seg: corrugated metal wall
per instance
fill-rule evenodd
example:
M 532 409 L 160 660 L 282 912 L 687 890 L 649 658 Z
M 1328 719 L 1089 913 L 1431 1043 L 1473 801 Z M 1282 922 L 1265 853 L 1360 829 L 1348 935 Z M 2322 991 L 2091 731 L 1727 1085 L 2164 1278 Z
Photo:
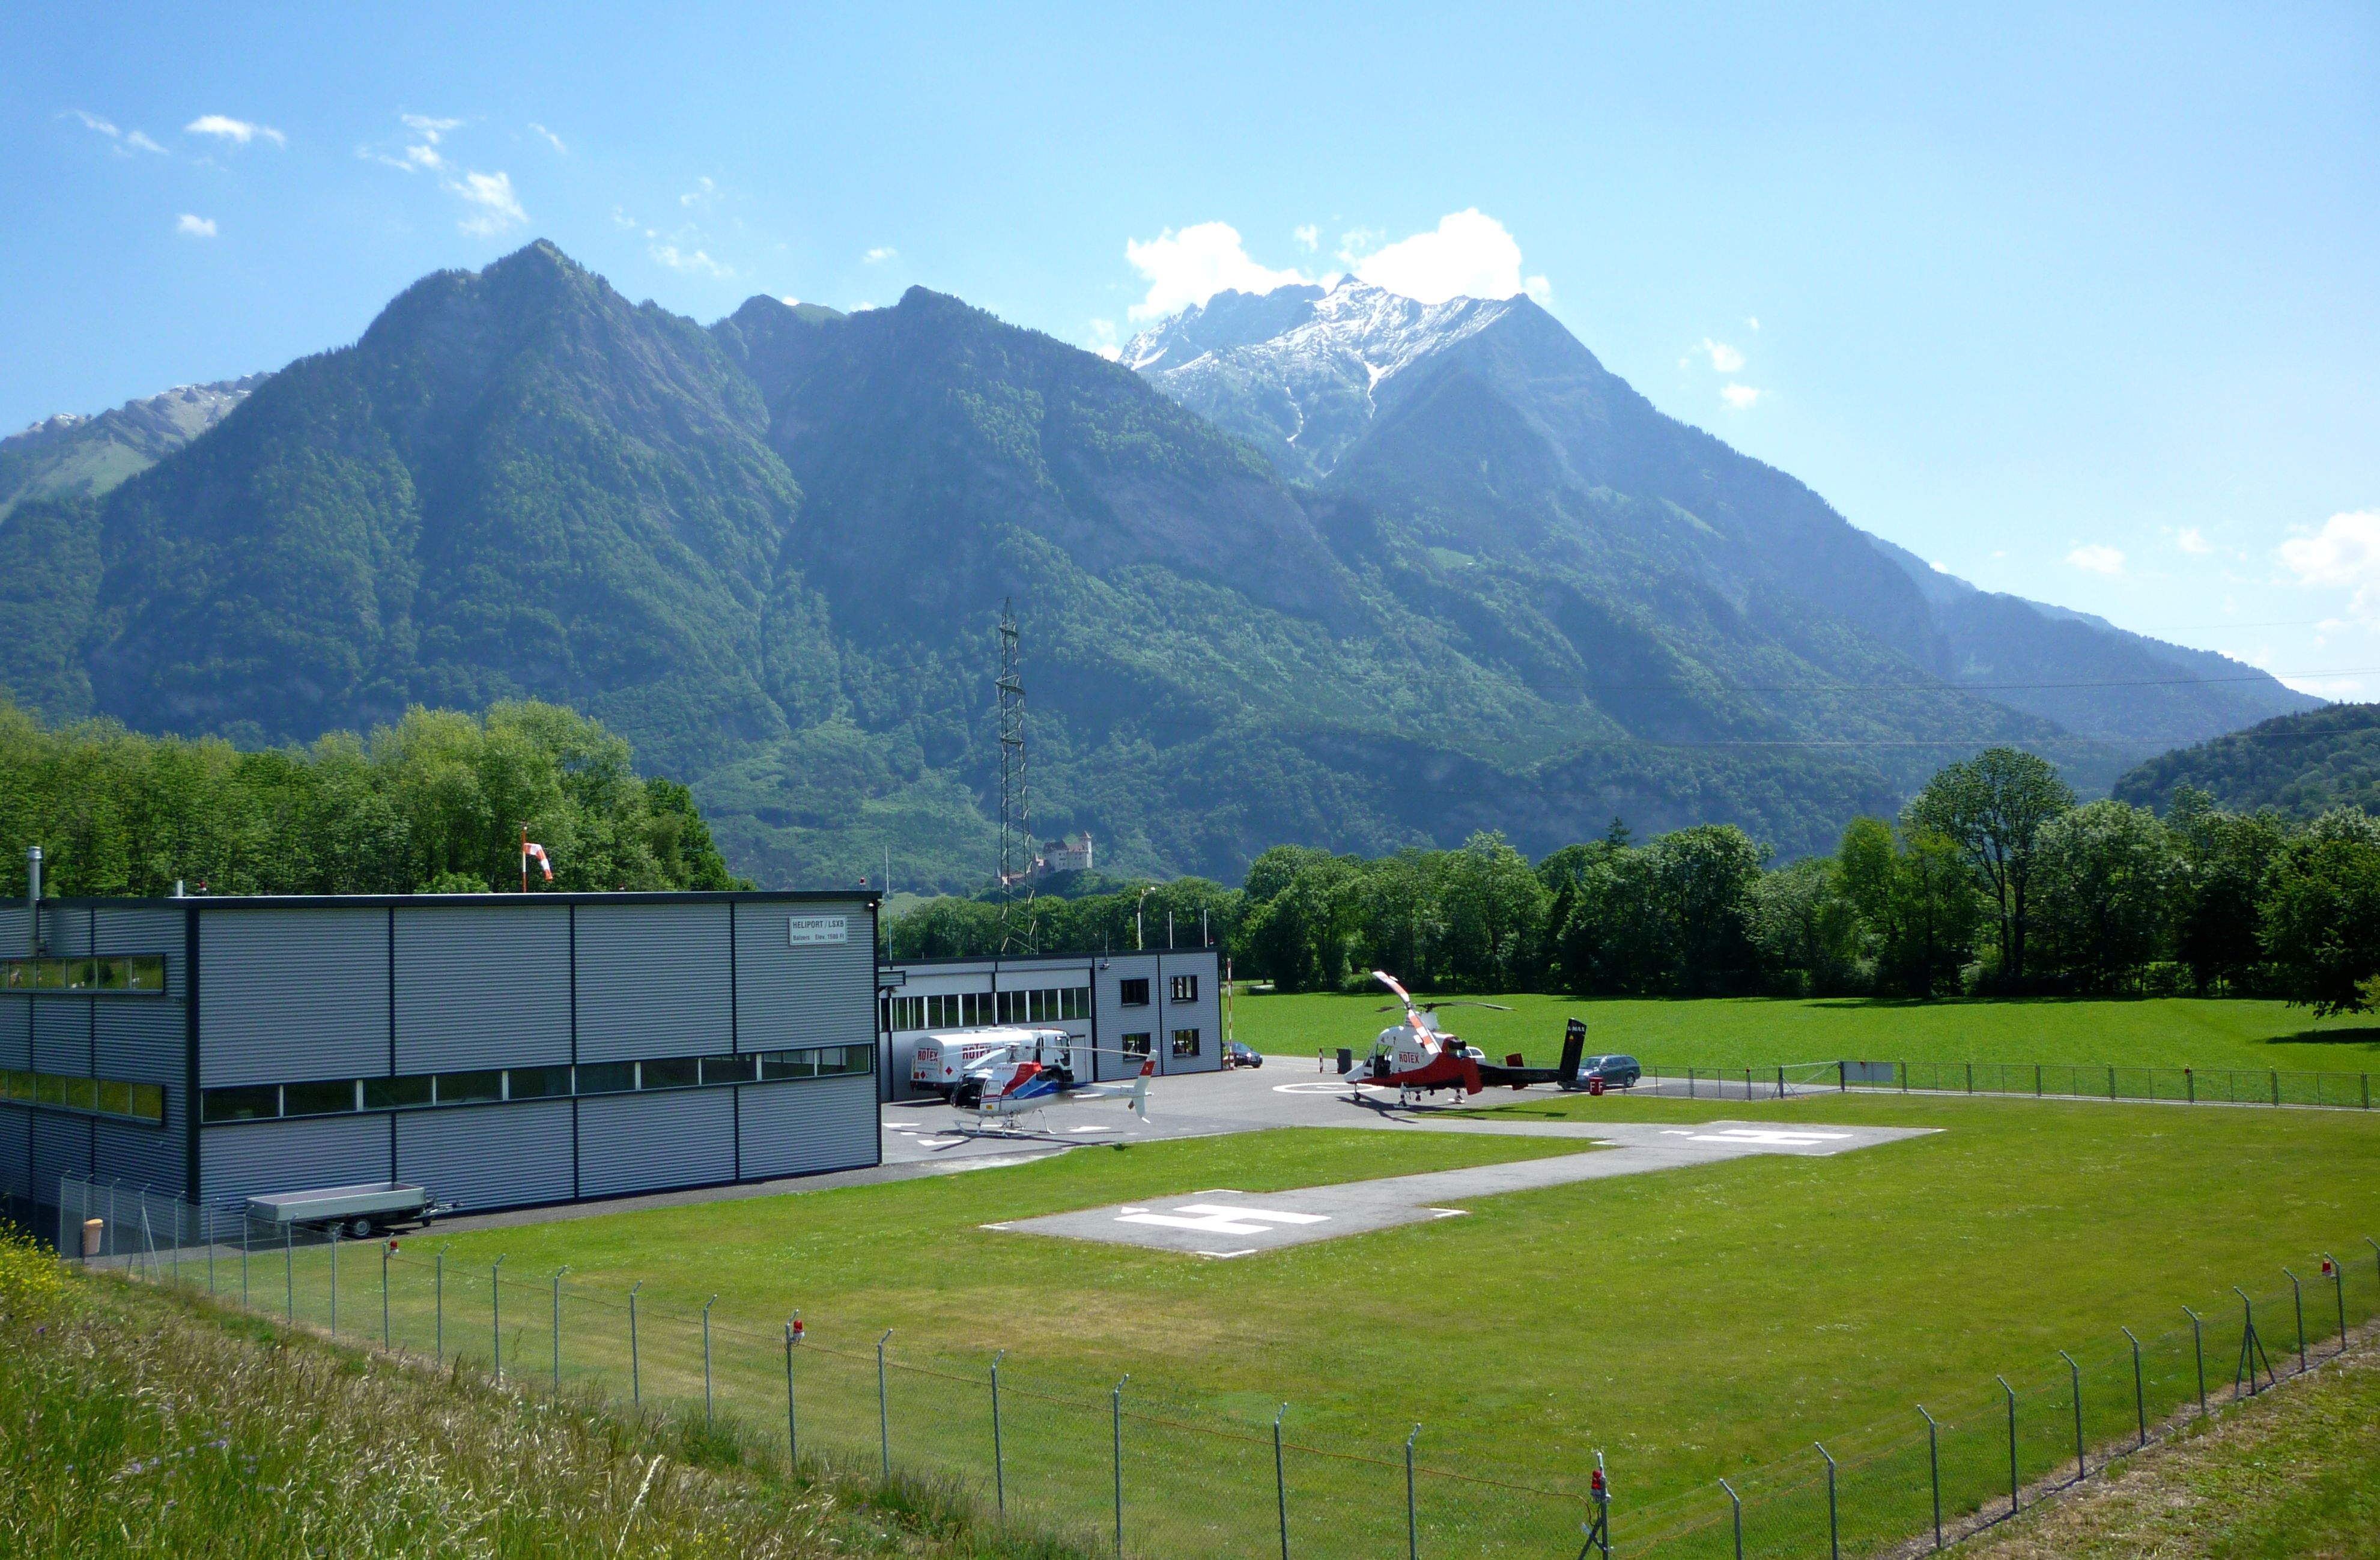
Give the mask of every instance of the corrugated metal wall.
M 389 1119 L 384 1114 L 212 1127 L 201 1131 L 200 1202 L 222 1204 L 268 1193 L 387 1179 L 389 1175 Z
M 30 948 L 27 933 L 27 911 L 21 899 L 0 902 L 0 957 L 21 957 L 29 953 Z
M 404 1073 L 569 1062 L 570 986 L 568 906 L 512 907 L 453 906 L 395 910 L 396 1019 L 396 1073 Z
M 42 1202 L 54 1201 L 57 1191 L 53 1184 L 47 1196 L 37 1195 L 31 1159 L 31 1110 L 21 1107 L 0 1105 L 0 1194 Z
M 140 1123 L 102 1118 L 91 1120 L 91 1129 L 96 1166 L 105 1167 L 109 1176 L 121 1176 L 128 1185 L 145 1185 L 178 1195 L 185 1193 L 188 1173 L 184 1132 L 176 1127 L 160 1128 Z
M 565 1201 L 573 1196 L 572 1103 L 565 1100 L 397 1114 L 397 1178 L 427 1187 L 438 1199 L 454 1201 L 468 1210 Z
M 729 1052 L 732 1047 L 728 904 L 723 901 L 686 904 L 582 905 L 576 913 L 578 1060 L 593 1061 Z
M 739 901 L 735 905 L 738 1049 L 763 1052 L 804 1045 L 844 1044 L 875 1039 L 876 1024 L 873 919 L 864 901 L 794 904 Z M 788 922 L 795 917 L 844 917 L 847 939 L 842 944 L 791 945 Z
M 89 1177 L 95 1175 L 91 1149 L 91 1119 L 88 1118 L 42 1111 L 35 1113 L 32 1127 L 35 1196 L 43 1203 L 55 1203 L 58 1194 L 58 1179 L 63 1175 Z M 105 1169 L 105 1178 L 117 1177 L 121 1172 L 111 1167 Z
M 872 1075 L 748 1085 L 741 1090 L 742 1174 L 746 1179 L 875 1164 L 880 1149 L 879 1118 L 874 1107 L 876 1085 Z
M 0 997 L 0 1068 L 27 1069 L 30 1067 L 33 998 L 26 997 Z
M 389 1004 L 386 910 L 372 907 L 349 910 L 288 909 L 201 909 L 200 924 L 201 1086 L 386 1074 L 389 1067 Z
M 36 1070 L 91 1076 L 92 1044 L 92 1000 L 78 998 L 35 998 L 33 1015 L 33 1066 Z
M 700 1089 L 648 1094 L 589 1097 L 579 1102 L 579 1195 L 592 1197 L 677 1186 L 729 1181 L 735 1178 L 733 1089 Z

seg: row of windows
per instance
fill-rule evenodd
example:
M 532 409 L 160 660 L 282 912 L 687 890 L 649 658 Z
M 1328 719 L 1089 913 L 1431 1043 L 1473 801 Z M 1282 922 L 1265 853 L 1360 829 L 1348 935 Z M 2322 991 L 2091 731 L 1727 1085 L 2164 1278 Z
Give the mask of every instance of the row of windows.
M 0 991 L 15 992 L 51 991 L 92 994 L 162 994 L 165 988 L 165 959 L 161 955 L 90 958 L 14 958 L 0 960 Z
M 1201 1031 L 1196 1028 L 1173 1029 L 1171 1037 L 1171 1054 L 1177 1058 L 1194 1058 L 1201 1055 Z M 1150 1053 L 1153 1037 L 1150 1033 L 1130 1033 L 1121 1036 L 1121 1048 L 1125 1054 L 1145 1057 Z
M 1150 1005 L 1150 982 L 1146 976 L 1119 979 L 1119 1005 L 1124 1007 L 1138 1007 Z M 1169 976 L 1169 1000 L 1172 1002 L 1195 1002 L 1198 999 L 1199 977 L 1193 973 Z
M 526 1068 L 205 1089 L 201 1094 L 201 1119 L 210 1123 L 662 1090 L 866 1073 L 872 1070 L 873 1046 L 847 1046 L 731 1055 Z
M 1087 986 L 1028 990 L 891 997 L 880 999 L 880 1022 L 887 1029 L 897 1032 L 978 1027 L 998 1024 L 1029 1024 L 1087 1020 L 1090 1017 L 1090 993 Z
M 18 1070 L 0 1070 L 0 1099 L 161 1124 L 164 1119 L 164 1093 L 162 1085 Z

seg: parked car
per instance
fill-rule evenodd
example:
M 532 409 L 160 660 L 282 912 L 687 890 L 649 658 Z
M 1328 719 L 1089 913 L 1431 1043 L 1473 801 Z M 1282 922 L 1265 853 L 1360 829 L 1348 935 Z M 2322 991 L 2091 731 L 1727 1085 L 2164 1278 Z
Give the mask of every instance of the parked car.
M 1243 1043 L 1233 1041 L 1226 1044 L 1222 1058 L 1225 1068 L 1261 1068 L 1264 1059 L 1261 1054 Z
M 1591 1079 L 1600 1078 L 1607 1088 L 1633 1088 L 1642 1077 L 1642 1068 L 1635 1058 L 1625 1055 L 1587 1056 L 1582 1058 L 1577 1077 L 1577 1086 L 1585 1087 Z

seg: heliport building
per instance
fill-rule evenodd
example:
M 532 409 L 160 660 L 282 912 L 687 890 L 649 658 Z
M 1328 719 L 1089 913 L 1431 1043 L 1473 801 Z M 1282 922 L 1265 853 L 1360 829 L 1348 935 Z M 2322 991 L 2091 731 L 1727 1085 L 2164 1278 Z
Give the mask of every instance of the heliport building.
M 911 1082 L 917 1044 L 929 1035 L 999 1025 L 1061 1030 L 1093 1049 L 1093 1081 L 1119 1081 L 1137 1076 L 1148 1058 L 1160 1076 L 1220 1070 L 1223 1061 L 1220 955 L 1214 948 L 894 960 L 884 968 L 878 1019 L 884 1045 L 883 1098 L 889 1101 L 924 1096 Z
M 0 907 L 0 1185 L 16 1213 L 45 1229 L 64 1176 L 152 1189 L 202 1205 L 237 1207 L 254 1195 L 366 1181 L 407 1181 L 470 1212 L 783 1177 L 878 1164 L 877 896 L 858 890 L 51 900 Z

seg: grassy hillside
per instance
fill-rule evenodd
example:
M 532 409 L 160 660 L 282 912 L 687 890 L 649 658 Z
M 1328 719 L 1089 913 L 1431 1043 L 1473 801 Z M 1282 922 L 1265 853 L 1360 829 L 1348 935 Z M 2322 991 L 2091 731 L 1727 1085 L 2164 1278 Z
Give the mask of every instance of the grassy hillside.
M 108 1277 L 60 1276 L 47 1258 L 2 1235 L 0 1239 L 0 1551 L 21 1557 L 467 1554 L 498 1556 L 880 1556 L 1060 1560 L 1072 1552 L 981 1524 L 968 1502 L 919 1485 L 889 1486 L 818 1465 L 789 1481 L 773 1451 L 692 1419 L 627 1418 L 584 1399 L 548 1397 L 493 1385 L 473 1372 L 397 1361 Z

